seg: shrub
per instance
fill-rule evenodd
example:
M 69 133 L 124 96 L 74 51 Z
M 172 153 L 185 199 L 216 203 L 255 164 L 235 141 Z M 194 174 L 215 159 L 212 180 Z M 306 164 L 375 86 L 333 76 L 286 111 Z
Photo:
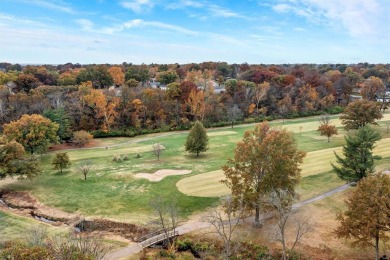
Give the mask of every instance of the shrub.
M 43 246 L 29 246 L 20 242 L 7 242 L 4 249 L 0 252 L 0 258 L 3 259 L 7 259 L 30 260 L 51 259 L 55 259 L 51 255 L 51 253 L 49 249 Z
M 121 162 L 122 160 L 121 155 L 117 154 L 115 156 L 114 154 L 113 161 L 114 162 Z
M 129 159 L 128 155 L 124 155 L 123 160 L 124 161 L 128 161 Z
M 80 147 L 84 146 L 90 142 L 93 138 L 93 136 L 87 132 L 83 130 L 79 131 L 77 131 L 73 133 L 73 143 Z

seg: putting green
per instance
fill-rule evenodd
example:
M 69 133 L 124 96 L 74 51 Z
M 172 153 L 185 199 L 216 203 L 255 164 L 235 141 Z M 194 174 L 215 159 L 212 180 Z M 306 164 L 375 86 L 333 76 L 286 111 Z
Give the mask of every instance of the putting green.
M 223 184 L 219 182 L 225 178 L 224 174 L 222 170 L 217 170 L 201 174 L 196 175 L 191 177 L 185 178 L 176 183 L 176 185 L 179 191 L 187 195 L 193 196 L 206 197 L 215 197 L 222 196 L 226 195 L 230 193 L 230 190 Z
M 204 197 L 215 197 L 227 195 L 231 192 L 224 184 L 219 182 L 225 178 L 222 169 L 185 178 L 176 183 L 178 190 L 186 195 Z M 335 161 L 334 151 L 335 152 L 341 155 L 342 150 L 341 146 L 336 148 L 330 148 L 307 153 L 307 154 L 302 165 L 302 170 L 301 177 L 306 177 L 319 174 L 331 170 L 332 168 L 330 163 Z M 375 155 L 383 156 L 383 158 L 390 157 L 390 138 L 380 140 L 374 150 Z

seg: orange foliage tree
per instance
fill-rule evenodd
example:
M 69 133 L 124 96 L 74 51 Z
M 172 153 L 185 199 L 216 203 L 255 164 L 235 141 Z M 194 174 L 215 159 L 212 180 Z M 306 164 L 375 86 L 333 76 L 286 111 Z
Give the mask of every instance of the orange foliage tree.
M 125 76 L 121 68 L 116 66 L 113 66 L 109 68 L 108 71 L 113 79 L 116 86 L 120 86 L 120 85 L 124 84 L 125 78 Z
M 237 204 L 241 203 L 248 210 L 255 210 L 255 222 L 259 225 L 260 217 L 260 210 L 263 202 L 261 198 L 270 192 L 275 189 L 284 189 L 294 195 L 295 187 L 299 183 L 301 169 L 297 166 L 302 163 L 305 153 L 297 149 L 297 146 L 292 134 L 284 129 L 274 129 L 269 126 L 268 121 L 257 125 L 254 130 L 245 131 L 243 140 L 237 143 L 233 159 L 228 159 L 227 163 L 222 168 L 227 179 L 223 181 L 231 190 L 233 199 Z
M 58 139 L 57 132 L 59 128 L 59 125 L 46 118 L 42 116 L 37 114 L 31 115 L 24 115 L 18 120 L 4 125 L 3 135 L 10 141 L 14 140 L 23 145 L 26 150 L 32 154 L 36 152 L 45 152 L 50 145 L 53 144 L 58 143 Z
M 103 124 L 102 129 L 105 131 L 109 131 L 111 127 L 115 122 L 116 119 L 118 115 L 118 111 L 117 113 L 116 108 L 117 107 L 119 103 L 119 99 L 117 98 L 112 98 L 111 100 L 107 100 L 106 96 L 104 95 L 102 91 L 93 89 L 84 98 L 86 102 L 89 106 L 93 107 L 94 110 L 97 118 L 102 118 L 103 120 Z

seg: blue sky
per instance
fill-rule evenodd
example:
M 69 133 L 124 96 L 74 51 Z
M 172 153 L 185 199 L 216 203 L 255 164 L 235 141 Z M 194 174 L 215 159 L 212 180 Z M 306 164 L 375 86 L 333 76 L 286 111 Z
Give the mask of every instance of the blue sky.
M 107 63 L 118 64 L 125 61 L 129 63 L 184 63 L 208 61 L 225 61 L 229 63 L 264 63 L 268 64 L 297 63 L 356 63 L 360 62 L 381 63 L 390 63 L 390 0 L 237 0 L 233 1 L 183 0 L 175 1 L 157 0 L 0 0 L 0 61 L 15 63 L 47 63 L 56 64 L 69 62 L 86 64 L 91 63 Z

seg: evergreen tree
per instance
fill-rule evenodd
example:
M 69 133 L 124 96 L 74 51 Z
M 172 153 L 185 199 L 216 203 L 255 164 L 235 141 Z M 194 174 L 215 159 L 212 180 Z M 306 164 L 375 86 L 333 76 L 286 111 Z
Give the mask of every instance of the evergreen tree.
M 185 150 L 191 153 L 195 153 L 198 157 L 200 152 L 205 152 L 208 148 L 208 137 L 206 131 L 206 130 L 201 122 L 197 121 L 196 121 L 194 125 L 191 129 L 188 136 L 187 137 L 185 145 Z
M 350 135 L 345 138 L 346 143 L 343 147 L 343 151 L 344 159 L 335 153 L 336 158 L 340 168 L 332 164 L 333 169 L 341 179 L 350 182 L 356 182 L 367 176 L 369 174 L 374 172 L 375 170 L 374 160 L 381 158 L 378 156 L 373 156 L 372 150 L 373 150 L 375 142 L 381 139 L 380 134 L 368 126 L 366 126 L 359 128 L 355 135 Z

